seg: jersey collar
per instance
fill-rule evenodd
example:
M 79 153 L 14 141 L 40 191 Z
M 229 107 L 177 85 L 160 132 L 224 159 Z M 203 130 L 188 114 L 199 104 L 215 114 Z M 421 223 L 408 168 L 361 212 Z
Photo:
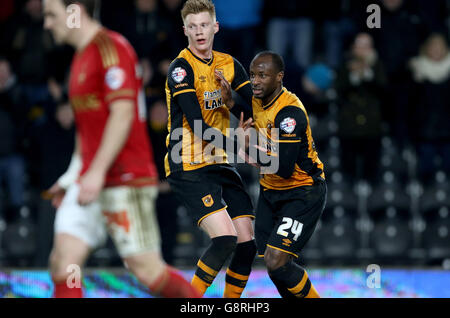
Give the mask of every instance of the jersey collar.
M 195 54 L 188 48 L 187 49 L 192 55 L 192 56 L 201 62 L 208 65 L 209 66 L 211 66 L 214 60 L 214 53 L 212 53 L 212 58 L 210 60 L 206 60 L 200 57 Z
M 262 106 L 263 109 L 265 110 L 269 108 L 278 100 L 280 96 L 284 93 L 285 89 L 283 86 L 279 94 L 275 97 L 267 104 Z

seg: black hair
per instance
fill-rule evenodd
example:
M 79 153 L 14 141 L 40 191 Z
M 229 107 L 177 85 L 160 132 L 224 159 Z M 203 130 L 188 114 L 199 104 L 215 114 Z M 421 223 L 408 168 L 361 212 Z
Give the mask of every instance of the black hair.
M 275 67 L 277 72 L 284 72 L 285 70 L 285 65 L 284 60 L 282 56 L 272 51 L 263 51 L 259 53 L 258 53 L 253 60 L 257 60 L 256 59 L 261 57 L 270 56 Z

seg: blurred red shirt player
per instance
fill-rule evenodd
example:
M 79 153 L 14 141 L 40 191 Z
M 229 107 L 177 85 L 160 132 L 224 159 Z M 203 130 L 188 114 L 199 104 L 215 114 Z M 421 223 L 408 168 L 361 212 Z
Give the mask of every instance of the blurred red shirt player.
M 68 285 L 68 266 L 76 264 L 82 267 L 91 251 L 105 241 L 106 227 L 119 253 L 127 267 L 141 283 L 149 287 L 150 294 L 165 297 L 199 297 L 198 293 L 184 278 L 162 260 L 160 249 L 160 237 L 154 208 L 157 195 L 157 173 L 145 124 L 146 117 L 144 96 L 141 90 L 142 82 L 136 55 L 130 44 L 119 34 L 103 28 L 93 17 L 96 0 L 44 0 L 45 29 L 50 30 L 56 42 L 69 44 L 77 49 L 71 67 L 69 87 L 69 98 L 74 111 L 77 131 L 76 150 L 81 162 L 81 171 L 76 171 L 77 182 L 72 182 L 65 193 L 58 181 L 49 191 L 58 207 L 55 222 L 55 238 L 50 260 L 50 270 L 54 286 L 54 297 L 82 297 L 81 286 Z M 78 12 L 80 24 L 72 27 L 67 23 L 72 15 Z
M 119 34 L 102 28 L 97 33 L 92 41 L 83 49 L 75 54 L 72 64 L 69 85 L 69 98 L 75 114 L 77 132 L 80 139 L 80 149 L 82 161 L 81 177 L 86 173 L 93 162 L 101 143 L 110 112 L 109 106 L 116 101 L 130 100 L 133 104 L 133 120 L 126 140 L 112 165 L 106 174 L 105 186 L 130 185 L 135 185 L 139 186 L 157 184 L 157 173 L 146 129 L 146 108 L 142 88 L 142 82 L 136 54 L 128 42 Z

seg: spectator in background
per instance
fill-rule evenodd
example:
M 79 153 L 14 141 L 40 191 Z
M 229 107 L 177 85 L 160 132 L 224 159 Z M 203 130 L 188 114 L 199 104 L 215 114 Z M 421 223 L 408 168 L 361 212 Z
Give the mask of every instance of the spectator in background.
M 331 101 L 329 92 L 334 80 L 335 72 L 325 64 L 321 63 L 317 63 L 310 66 L 303 72 L 292 67 L 286 67 L 285 72 L 285 77 L 283 81 L 286 87 L 292 87 L 292 91 L 298 96 L 303 104 L 306 105 L 310 121 L 312 126 L 326 117 L 329 113 L 329 105 Z M 321 149 L 323 144 L 329 141 L 329 134 L 322 133 L 322 131 L 315 129 L 314 139 L 317 147 Z
M 250 64 L 255 52 L 260 45 L 258 42 L 258 30 L 262 22 L 262 18 L 263 0 L 214 0 L 217 18 L 222 32 L 217 33 L 214 49 L 221 52 L 225 52 L 234 56 L 247 68 Z
M 349 58 L 338 73 L 336 81 L 336 88 L 338 95 L 339 113 L 338 117 L 339 133 L 341 143 L 343 168 L 346 173 L 356 181 L 362 178 L 369 181 L 374 181 L 377 171 L 381 144 L 383 115 L 382 102 L 379 97 L 383 95 L 387 80 L 383 67 L 373 46 L 372 37 L 366 33 L 360 33 L 356 37 L 352 46 Z
M 423 22 L 426 28 L 426 32 L 430 34 L 434 32 L 444 33 L 448 32 L 445 23 L 449 16 L 450 5 L 450 1 L 446 0 L 435 0 L 431 1 L 427 0 L 408 0 L 408 4 L 411 8 L 411 10 L 417 14 Z
M 49 33 L 43 29 L 42 0 L 27 0 L 24 5 L 23 12 L 17 19 L 11 20 L 5 31 L 5 39 L 2 41 L 8 46 L 8 52 L 6 53 L 11 60 L 28 102 L 31 105 L 38 103 L 45 102 L 50 99 L 50 94 L 46 84 L 51 77 L 51 72 L 52 68 L 49 56 L 54 47 L 53 42 Z
M 450 176 L 450 64 L 450 53 L 448 45 L 445 38 L 442 34 L 432 34 L 424 43 L 419 55 L 410 60 L 410 67 L 412 71 L 414 86 L 411 100 L 415 102 L 411 104 L 414 115 L 413 128 L 418 154 L 418 168 L 419 176 L 426 183 L 431 181 L 437 169 L 441 168 Z M 441 158 L 442 163 L 441 167 L 437 166 L 435 158 L 438 154 Z
M 171 42 L 171 51 L 168 56 L 175 58 L 181 50 L 186 47 L 186 38 L 183 31 L 183 22 L 180 14 L 184 1 L 182 0 L 162 0 L 162 4 L 161 11 L 165 18 L 169 21 L 173 31 L 171 33 L 169 39 Z
M 343 57 L 344 48 L 348 46 L 357 32 L 357 23 L 351 15 L 355 9 L 355 4 L 351 5 L 350 1 L 342 0 L 335 0 L 331 1 L 321 0 L 315 0 L 315 16 L 321 30 L 319 37 L 322 41 L 323 45 L 323 61 L 330 67 L 336 70 L 340 67 Z M 359 14 L 365 15 L 366 7 L 364 7 L 364 10 L 359 10 Z M 366 0 L 360 0 L 356 2 L 360 5 L 368 1 Z
M 267 45 L 268 49 L 282 55 L 288 65 L 291 59 L 296 65 L 304 70 L 312 63 L 313 53 L 314 22 L 313 18 L 314 12 L 314 4 L 315 0 L 294 1 L 290 0 L 265 0 L 263 10 L 263 14 L 267 22 Z
M 378 52 L 386 68 L 388 76 L 396 81 L 403 80 L 408 77 L 407 66 L 407 59 L 415 55 L 420 45 L 421 39 L 424 35 L 421 28 L 424 27 L 419 17 L 407 10 L 404 0 L 382 0 L 381 25 L 381 29 L 372 29 L 373 35 Z
M 67 99 L 67 96 L 63 94 L 61 103 L 52 108 L 47 115 L 45 123 L 39 126 L 34 127 L 33 133 L 32 146 L 39 181 L 37 187 L 40 193 L 50 188 L 65 171 L 70 161 L 73 152 L 75 136 L 74 119 L 73 111 Z M 36 260 L 34 265 L 38 267 L 47 267 L 53 241 L 54 223 L 56 212 L 49 199 L 42 195 L 38 203 L 37 224 L 38 235 Z
M 157 0 L 135 0 L 135 9 L 131 16 L 127 16 L 126 20 L 124 20 L 123 34 L 130 42 L 135 49 L 138 56 L 144 72 L 143 78 L 145 87 L 150 90 L 150 95 L 164 95 L 164 85 L 169 63 L 177 56 L 171 56 L 167 53 L 174 51 L 170 48 L 171 43 L 169 39 L 173 30 L 169 20 L 168 21 L 162 13 Z
M 334 73 L 332 69 L 326 65 L 321 63 L 316 63 L 307 68 L 301 79 L 301 92 L 300 94 L 304 104 L 309 105 L 309 112 L 319 117 L 323 116 L 327 113 L 328 109 L 329 98 L 327 96 L 327 91 L 332 85 L 334 78 Z
M 24 188 L 25 166 L 22 144 L 25 136 L 26 112 L 21 99 L 21 89 L 14 74 L 12 73 L 9 61 L 4 58 L 0 57 L 0 157 L 0 186 L 4 183 L 7 188 L 7 192 L 9 199 L 9 207 L 6 214 L 6 220 L 9 222 L 13 221 L 19 214 L 19 210 L 24 204 Z
M 101 21 L 105 27 L 118 32 L 122 34 L 127 27 L 128 27 L 130 20 L 134 13 L 135 9 L 135 1 L 111 0 L 105 1 L 97 1 L 97 6 L 93 13 L 95 18 Z
M 381 23 L 381 28 L 370 29 L 369 33 L 374 37 L 375 42 L 375 46 L 379 54 L 379 57 L 385 67 L 386 73 L 389 80 L 389 84 L 385 100 L 387 113 L 389 122 L 390 132 L 397 145 L 401 148 L 409 142 L 408 128 L 406 122 L 407 111 L 409 102 L 408 98 L 409 86 L 409 74 L 407 66 L 407 61 L 417 53 L 421 40 L 423 27 L 418 16 L 408 11 L 404 0 L 382 0 Z
M 321 117 L 327 113 L 329 101 L 327 94 L 328 89 L 331 88 L 334 78 L 334 71 L 324 63 L 315 63 L 310 66 L 304 71 L 294 66 L 287 66 L 285 72 L 286 77 L 283 84 L 287 87 L 291 87 L 291 91 L 299 97 L 304 105 L 308 105 L 308 113 L 315 116 Z
M 156 208 L 161 235 L 162 249 L 163 259 L 169 264 L 174 264 L 174 249 L 177 243 L 176 239 L 178 230 L 177 223 L 177 211 L 179 204 L 172 192 L 169 184 L 165 176 L 164 159 L 167 152 L 166 139 L 168 132 L 167 128 L 168 120 L 168 113 L 166 104 L 164 100 L 158 98 L 150 107 L 149 112 L 148 129 L 154 152 L 154 157 L 160 179 L 159 188 L 159 194 L 156 204 Z

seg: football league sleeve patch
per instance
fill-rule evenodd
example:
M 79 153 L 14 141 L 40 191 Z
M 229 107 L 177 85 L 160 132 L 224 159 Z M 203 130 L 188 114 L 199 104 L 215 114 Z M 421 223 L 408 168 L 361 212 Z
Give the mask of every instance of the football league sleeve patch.
M 124 47 L 120 45 L 115 46 L 117 52 L 118 58 L 116 63 L 103 69 L 103 84 L 105 100 L 108 104 L 120 99 L 130 99 L 134 100 L 140 85 L 138 82 L 137 77 L 138 66 L 134 60 L 130 59 Z
M 172 63 L 169 68 L 167 79 L 168 86 L 172 94 L 172 97 L 175 97 L 181 94 L 191 92 L 195 93 L 194 80 L 194 74 L 192 68 L 186 60 L 179 58 Z
M 278 155 L 280 159 L 279 170 L 275 173 L 286 180 L 292 176 L 302 143 L 301 144 L 302 139 L 305 134 L 307 126 L 307 119 L 305 113 L 300 108 L 293 106 L 286 106 L 276 116 L 274 125 L 278 134 L 276 142 L 278 147 Z
M 300 108 L 293 106 L 286 106 L 277 114 L 275 118 L 274 127 L 277 128 L 277 142 L 284 143 L 292 143 L 301 142 L 301 135 L 306 131 L 307 123 L 307 119 L 305 114 Z

